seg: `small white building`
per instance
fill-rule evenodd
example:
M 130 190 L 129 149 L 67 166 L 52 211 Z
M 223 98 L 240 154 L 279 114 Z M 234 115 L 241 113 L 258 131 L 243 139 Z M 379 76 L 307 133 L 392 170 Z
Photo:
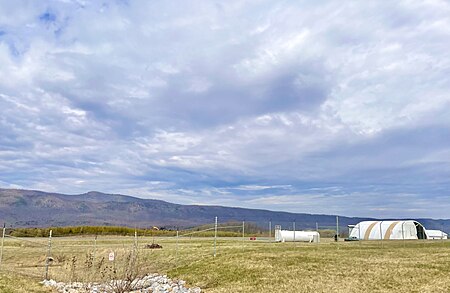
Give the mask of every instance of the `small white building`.
M 444 232 L 440 230 L 428 230 L 427 228 L 426 232 L 428 239 L 433 239 L 431 240 L 438 239 L 448 239 L 448 235 Z

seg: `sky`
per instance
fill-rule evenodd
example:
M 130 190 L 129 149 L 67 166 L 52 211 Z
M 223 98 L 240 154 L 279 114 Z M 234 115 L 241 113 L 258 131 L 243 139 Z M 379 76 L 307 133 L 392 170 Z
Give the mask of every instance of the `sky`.
M 72 194 L 96 191 L 159 199 L 182 204 L 220 205 L 296 212 L 384 218 L 407 217 L 450 218 L 450 8 L 450 2 L 444 0 L 354 1 L 245 1 L 85 1 L 79 0 L 27 1 L 0 0 L 0 187 L 31 189 Z

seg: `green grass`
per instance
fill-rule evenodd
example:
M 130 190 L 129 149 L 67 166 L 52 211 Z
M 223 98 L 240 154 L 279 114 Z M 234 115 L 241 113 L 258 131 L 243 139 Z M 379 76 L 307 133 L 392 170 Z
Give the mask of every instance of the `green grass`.
M 139 238 L 138 261 L 141 273 L 157 272 L 167 274 L 171 277 L 186 280 L 189 286 L 199 286 L 206 292 L 450 292 L 450 241 L 391 241 L 341 242 L 337 244 L 328 239 L 319 244 L 295 243 L 275 243 L 267 241 L 243 241 L 238 238 L 220 238 L 217 244 L 217 258 L 212 256 L 214 252 L 213 238 L 179 238 L 177 254 L 177 239 L 167 237 Z M 94 237 L 63 237 L 53 238 L 52 255 L 55 259 L 49 270 L 50 277 L 60 281 L 106 279 L 111 277 L 111 268 L 115 266 L 119 275 L 126 270 L 126 260 L 132 250 L 134 239 L 130 237 L 99 236 L 96 243 L 94 264 L 90 265 L 88 256 L 94 253 Z M 2 272 L 8 270 L 8 274 L 0 273 L 0 292 L 46 292 L 36 282 L 43 278 L 47 239 L 42 238 L 17 240 L 7 239 L 5 245 Z M 13 289 L 8 284 L 16 281 L 10 278 L 21 280 L 23 288 L 29 287 L 29 291 L 6 291 Z M 162 245 L 164 249 L 154 250 L 144 249 L 145 245 L 153 241 Z M 107 260 L 108 253 L 112 251 L 116 252 L 116 260 L 113 264 Z

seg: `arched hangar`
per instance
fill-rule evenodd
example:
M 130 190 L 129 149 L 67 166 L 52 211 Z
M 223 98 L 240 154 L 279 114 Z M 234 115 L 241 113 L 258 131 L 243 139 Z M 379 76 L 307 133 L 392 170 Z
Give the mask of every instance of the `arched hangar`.
M 363 221 L 354 226 L 350 226 L 349 238 L 363 240 L 392 240 L 415 239 L 428 239 L 426 230 L 422 224 L 413 220 L 391 220 L 389 221 Z

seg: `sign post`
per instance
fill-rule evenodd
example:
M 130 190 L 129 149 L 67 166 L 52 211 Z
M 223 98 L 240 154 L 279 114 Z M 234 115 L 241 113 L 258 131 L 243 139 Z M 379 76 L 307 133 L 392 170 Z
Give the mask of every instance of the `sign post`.
M 115 259 L 115 253 L 112 251 L 110 252 L 108 257 L 109 261 L 114 261 Z

